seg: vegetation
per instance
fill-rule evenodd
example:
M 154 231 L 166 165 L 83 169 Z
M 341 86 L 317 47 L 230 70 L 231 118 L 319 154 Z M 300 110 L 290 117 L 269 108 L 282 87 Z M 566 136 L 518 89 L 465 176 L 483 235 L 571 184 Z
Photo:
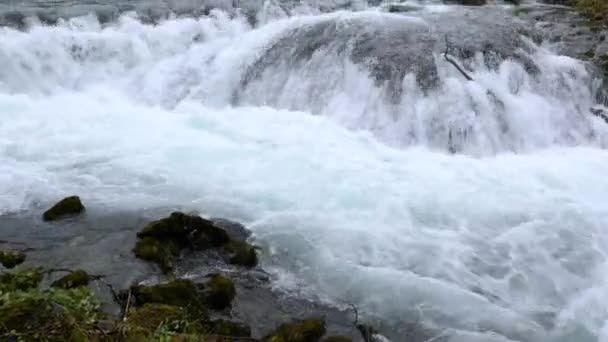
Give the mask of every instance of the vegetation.
M 604 25 L 608 24 L 608 1 L 602 0 L 571 0 L 571 4 L 577 8 L 581 13 L 590 19 L 592 24 L 600 25 Z

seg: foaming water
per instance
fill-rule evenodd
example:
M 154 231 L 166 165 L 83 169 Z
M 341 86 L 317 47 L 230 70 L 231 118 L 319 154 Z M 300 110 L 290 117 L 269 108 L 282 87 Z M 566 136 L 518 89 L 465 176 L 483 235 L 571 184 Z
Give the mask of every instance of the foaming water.
M 369 317 L 379 319 L 398 340 L 401 325 L 418 319 L 448 336 L 450 341 L 594 341 L 608 338 L 606 266 L 608 211 L 608 152 L 598 148 L 606 143 L 606 128 L 601 121 L 583 113 L 594 103 L 592 77 L 578 60 L 557 56 L 539 47 L 530 52 L 539 69 L 535 77 L 517 60 L 503 61 L 495 70 L 473 61 L 474 82 L 467 82 L 436 54 L 439 87 L 423 90 L 412 73 L 400 80 L 399 102 L 388 96 L 390 85 L 380 84 L 367 71 L 330 43 L 296 65 L 273 64 L 247 85 L 242 76 L 287 33 L 329 22 L 378 25 L 380 31 L 395 26 L 426 28 L 426 19 L 401 17 L 368 11 L 354 14 L 345 12 L 271 20 L 255 30 L 244 18 L 217 11 L 202 19 L 173 19 L 150 27 L 127 15 L 111 25 L 101 25 L 91 17 L 76 18 L 53 27 L 35 26 L 25 32 L 0 28 L 0 79 L 0 213 L 25 211 L 36 203 L 50 204 L 59 194 L 78 193 L 89 206 L 130 209 L 176 206 L 240 220 L 252 228 L 257 243 L 263 246 L 263 264 L 277 275 L 279 286 L 333 304 L 355 303 Z M 445 153 L 459 127 L 468 137 L 460 140 L 464 154 Z

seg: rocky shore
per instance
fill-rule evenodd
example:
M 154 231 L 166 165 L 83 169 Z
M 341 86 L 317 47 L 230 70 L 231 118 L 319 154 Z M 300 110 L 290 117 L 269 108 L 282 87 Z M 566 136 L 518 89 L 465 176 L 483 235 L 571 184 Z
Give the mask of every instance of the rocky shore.
M 223 219 L 206 219 L 197 215 L 175 212 L 168 216 L 134 227 L 132 234 L 136 236 L 134 245 L 129 252 L 132 262 L 145 264 L 151 270 L 143 281 L 133 281 L 125 288 L 106 274 L 95 274 L 90 270 L 74 268 L 70 269 L 46 263 L 30 262 L 28 253 L 36 254 L 35 248 L 8 241 L 0 243 L 0 316 L 0 340 L 15 341 L 271 341 L 275 342 L 340 341 L 369 341 L 374 328 L 356 322 L 352 311 L 344 311 L 299 299 L 273 290 L 270 276 L 258 266 L 258 249 L 246 240 L 250 233 L 241 224 Z M 87 221 L 86 209 L 77 196 L 71 196 L 61 201 L 45 212 L 39 220 L 52 223 L 57 230 L 61 226 Z M 196 264 L 197 272 L 183 273 L 180 268 L 188 268 L 188 263 Z M 112 256 L 98 255 L 99 261 Z

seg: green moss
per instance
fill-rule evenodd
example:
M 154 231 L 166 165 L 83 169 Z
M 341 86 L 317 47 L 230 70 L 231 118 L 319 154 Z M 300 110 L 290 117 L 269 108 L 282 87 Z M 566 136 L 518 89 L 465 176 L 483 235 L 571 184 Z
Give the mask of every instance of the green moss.
M 236 290 L 233 281 L 229 278 L 225 276 L 221 275 L 213 275 L 210 280 L 206 285 L 205 294 L 205 299 L 209 307 L 217 310 L 221 310 L 227 307 L 229 307 L 236 294 Z
M 331 336 L 324 339 L 323 338 L 323 342 L 352 342 L 352 339 L 350 338 L 349 337 L 336 335 L 337 336 Z
M 77 196 L 72 196 L 65 198 L 46 211 L 43 215 L 43 221 L 52 221 L 61 219 L 67 216 L 76 215 L 81 213 L 85 211 L 85 207 L 83 206 L 79 197 Z
M 20 251 L 6 250 L 4 251 L 0 251 L 0 263 L 6 268 L 11 269 L 24 262 L 26 258 L 26 254 Z
M 90 277 L 88 273 L 82 270 L 76 270 L 61 278 L 52 283 L 51 286 L 52 287 L 67 289 L 75 288 L 79 287 L 88 286 L 90 281 Z
M 175 212 L 168 217 L 152 222 L 145 226 L 137 235 L 139 238 L 151 237 L 159 239 L 168 239 L 181 242 L 186 244 L 189 233 L 184 221 L 186 215 L 179 212 Z
M 199 294 L 195 285 L 192 281 L 184 279 L 177 279 L 168 283 L 151 286 L 132 286 L 131 290 L 137 301 L 138 305 L 142 305 L 148 303 L 154 303 L 172 305 L 185 308 L 191 315 L 195 315 L 203 320 L 207 319 L 207 315 L 206 308 Z
M 298 321 L 281 325 L 272 333 L 264 338 L 263 341 L 274 342 L 316 342 L 320 340 L 326 331 L 324 319 L 307 319 L 306 320 Z
M 171 240 L 163 242 L 155 238 L 149 237 L 145 237 L 137 242 L 133 250 L 134 254 L 139 258 L 148 261 L 154 262 L 158 264 L 162 271 L 166 273 L 171 271 L 174 269 L 176 256 L 179 254 L 179 250 Z
M 233 264 L 240 265 L 248 267 L 255 267 L 258 262 L 257 254 L 255 248 L 247 242 L 237 241 L 231 241 L 225 248 L 229 255 L 229 262 Z
M 68 341 L 80 342 L 89 341 L 92 336 L 96 335 L 94 324 L 100 317 L 99 306 L 88 289 L 84 288 L 70 290 L 54 289 L 44 291 L 33 289 L 5 293 L 0 296 L 0 340 L 12 339 L 19 341 L 47 341 L 51 342 Z
M 251 337 L 251 330 L 249 326 L 239 323 L 229 321 L 225 320 L 217 320 L 212 322 L 211 323 L 211 328 L 209 332 L 210 335 L 216 335 L 238 337 Z
M 151 336 L 155 334 L 160 328 L 172 332 L 189 332 L 194 333 L 204 330 L 200 321 L 191 318 L 183 308 L 175 306 L 163 304 L 157 304 L 149 303 L 141 307 L 131 310 L 127 317 L 126 326 L 131 335 L 134 333 L 138 335 Z
M 40 268 L 27 268 L 23 269 L 9 273 L 0 274 L 0 293 L 12 292 L 21 290 L 22 291 L 38 287 L 43 278 L 43 270 Z
M 592 24 L 600 24 L 605 25 L 608 21 L 608 2 L 604 0 L 572 0 L 571 3 L 578 9 L 580 13 L 589 18 Z

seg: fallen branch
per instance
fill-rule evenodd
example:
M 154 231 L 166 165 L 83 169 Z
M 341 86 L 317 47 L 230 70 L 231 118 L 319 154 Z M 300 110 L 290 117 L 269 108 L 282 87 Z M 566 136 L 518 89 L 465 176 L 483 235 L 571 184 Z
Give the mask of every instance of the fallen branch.
M 605 111 L 600 108 L 593 108 L 593 106 L 590 110 L 591 114 L 601 119 L 606 123 L 608 124 L 608 115 Z
M 445 60 L 452 64 L 468 81 L 474 81 L 474 79 L 470 76 L 464 70 L 456 61 L 449 57 L 450 44 L 449 41 L 447 34 L 445 35 L 446 49 L 444 55 Z
M 127 299 L 124 310 L 122 318 L 123 321 L 126 321 L 128 313 L 131 300 L 132 294 L 131 288 L 130 290 L 129 288 Z

